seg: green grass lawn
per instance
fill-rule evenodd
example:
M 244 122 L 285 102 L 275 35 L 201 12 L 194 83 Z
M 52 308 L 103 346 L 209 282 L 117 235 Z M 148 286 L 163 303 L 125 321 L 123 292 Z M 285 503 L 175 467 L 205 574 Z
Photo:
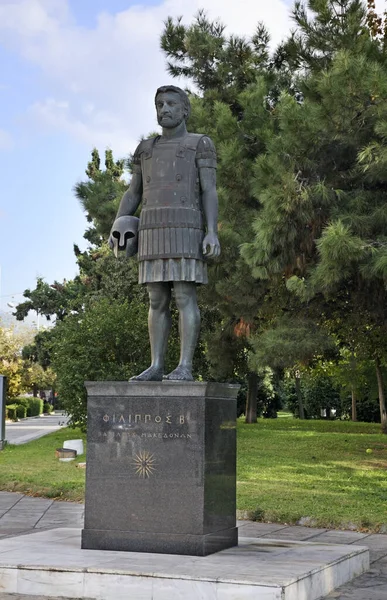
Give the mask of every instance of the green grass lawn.
M 7 445 L 5 449 L 0 452 L 0 490 L 23 492 L 32 495 L 75 501 L 83 501 L 84 495 L 85 469 L 76 467 L 76 463 L 85 461 L 85 455 L 79 457 L 73 462 L 60 462 L 55 456 L 55 450 L 62 447 L 64 440 L 86 438 L 80 430 L 65 428 L 23 445 Z
M 387 525 L 387 436 L 380 434 L 380 425 L 334 421 L 299 421 L 285 416 L 275 420 L 261 420 L 255 425 L 245 425 L 241 419 L 238 423 L 238 507 L 261 520 L 294 523 L 303 517 L 308 517 L 314 526 L 355 528 L 377 531 L 383 523 Z M 76 467 L 76 462 L 60 463 L 55 457 L 55 449 L 62 446 L 64 440 L 83 437 L 80 431 L 64 429 L 22 446 L 9 446 L 0 453 L 0 489 L 75 501 L 83 501 L 85 470 Z M 85 457 L 79 457 L 78 462 L 84 461 Z
M 282 418 L 274 420 L 261 420 L 255 425 L 246 425 L 240 421 L 238 432 L 238 509 L 254 511 L 261 520 L 294 523 L 303 517 L 311 518 L 314 526 L 350 528 L 353 524 L 359 529 L 377 530 L 383 524 L 387 524 L 387 436 L 380 434 L 380 425 L 334 421 L 302 421 Z

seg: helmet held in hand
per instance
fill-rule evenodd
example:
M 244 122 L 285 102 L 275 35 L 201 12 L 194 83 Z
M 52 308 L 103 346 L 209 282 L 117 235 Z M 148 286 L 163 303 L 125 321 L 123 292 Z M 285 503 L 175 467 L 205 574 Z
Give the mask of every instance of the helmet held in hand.
M 113 225 L 111 232 L 111 236 L 113 240 L 113 247 L 116 258 L 119 250 L 126 250 L 126 256 L 131 257 L 138 253 L 138 236 L 139 218 L 132 216 L 122 216 L 117 218 Z

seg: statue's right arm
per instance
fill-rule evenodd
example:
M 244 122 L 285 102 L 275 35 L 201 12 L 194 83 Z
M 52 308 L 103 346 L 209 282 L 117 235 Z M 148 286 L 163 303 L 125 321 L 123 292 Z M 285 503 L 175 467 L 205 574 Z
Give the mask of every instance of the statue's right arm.
M 122 216 L 134 215 L 141 201 L 142 197 L 142 177 L 141 170 L 136 170 L 132 175 L 129 188 L 122 197 L 116 217 L 116 219 Z

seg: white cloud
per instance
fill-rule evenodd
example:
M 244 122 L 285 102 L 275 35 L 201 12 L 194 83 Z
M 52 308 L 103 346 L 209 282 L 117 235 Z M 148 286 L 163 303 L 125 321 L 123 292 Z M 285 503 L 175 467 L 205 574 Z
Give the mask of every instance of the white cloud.
M 25 60 L 31 62 L 41 70 L 53 90 L 52 98 L 36 98 L 28 113 L 43 126 L 63 131 L 89 145 L 109 146 L 118 154 L 126 154 L 134 149 L 134 145 L 141 135 L 155 129 L 153 97 L 156 87 L 171 81 L 165 70 L 165 59 L 159 48 L 159 39 L 166 17 L 182 15 L 188 24 L 198 9 L 204 5 L 211 18 L 219 18 L 229 27 L 229 31 L 241 35 L 251 35 L 259 21 L 264 21 L 271 33 L 273 44 L 277 44 L 290 29 L 289 9 L 284 0 L 239 0 L 165 0 L 157 6 L 137 5 L 116 14 L 102 13 L 98 17 L 96 26 L 92 29 L 79 26 L 73 20 L 66 0 L 0 0 L 0 41 L 21 54 Z
M 0 129 L 0 151 L 3 151 L 12 149 L 14 145 L 14 142 L 12 137 L 11 134 L 4 130 Z

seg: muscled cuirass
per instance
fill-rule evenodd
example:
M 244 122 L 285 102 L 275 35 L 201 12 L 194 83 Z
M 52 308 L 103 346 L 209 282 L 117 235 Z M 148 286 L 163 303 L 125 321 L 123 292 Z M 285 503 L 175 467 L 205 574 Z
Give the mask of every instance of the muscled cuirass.
M 138 259 L 145 260 L 176 258 L 189 258 L 203 260 L 202 245 L 204 231 L 198 171 L 196 164 L 196 153 L 199 142 L 203 136 L 199 134 L 187 134 L 182 138 L 163 141 L 157 138 L 142 142 L 141 167 L 143 186 L 142 208 L 140 216 Z

